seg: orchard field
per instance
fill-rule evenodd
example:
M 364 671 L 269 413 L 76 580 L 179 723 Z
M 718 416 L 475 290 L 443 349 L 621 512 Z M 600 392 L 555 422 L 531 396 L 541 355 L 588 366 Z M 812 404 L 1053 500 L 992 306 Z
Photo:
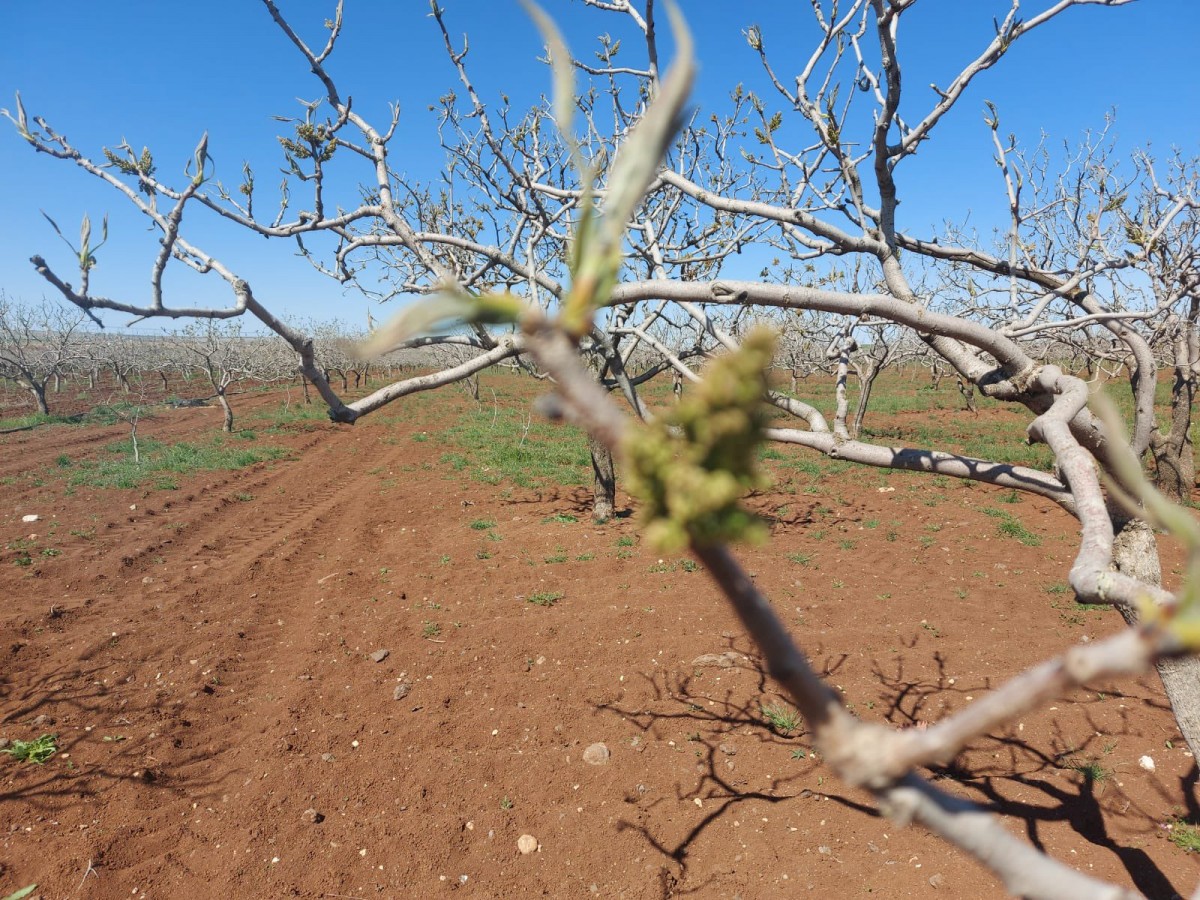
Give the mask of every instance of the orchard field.
M 96 403 L 115 394 L 68 384 L 55 401 L 63 422 L 33 426 L 16 392 L 0 412 L 0 740 L 17 743 L 52 734 L 56 752 L 40 765 L 0 754 L 0 896 L 36 883 L 35 897 L 519 897 L 1002 896 L 993 875 L 926 832 L 878 817 L 867 794 L 844 788 L 814 751 L 804 724 L 771 682 L 720 593 L 690 556 L 663 556 L 642 546 L 635 505 L 618 483 L 618 516 L 602 526 L 590 521 L 590 456 L 578 431 L 539 420 L 529 404 L 546 386 L 530 378 L 487 372 L 478 401 L 455 388 L 412 396 L 352 427 L 332 424 L 292 386 L 248 390 L 235 397 L 239 431 L 221 435 L 219 408 L 146 405 L 138 420 L 139 462 L 133 462 L 129 419 Z M 747 501 L 770 525 L 770 542 L 741 552 L 750 573 L 857 716 L 918 729 L 1068 645 L 1116 633 L 1123 625 L 1114 611 L 1077 604 L 1064 578 L 1077 549 L 1078 523 L 1049 501 L 981 484 L 850 466 L 802 449 L 770 444 L 762 453 L 773 484 Z M 940 787 L 1000 813 L 1009 828 L 1073 867 L 1162 898 L 1187 893 L 1196 880 L 1200 831 L 1193 830 L 1196 770 L 1153 673 L 1072 695 L 985 738 L 933 775 Z M 881 443 L 906 441 L 1046 468 L 1050 454 L 1018 441 L 1026 419 L 987 400 L 968 413 L 955 390 L 888 373 L 877 387 L 866 429 Z M 1164 576 L 1175 587 L 1180 551 L 1164 540 Z M 647 391 L 651 405 L 670 403 L 669 382 Z M 829 385 L 814 379 L 799 388 L 824 397 Z

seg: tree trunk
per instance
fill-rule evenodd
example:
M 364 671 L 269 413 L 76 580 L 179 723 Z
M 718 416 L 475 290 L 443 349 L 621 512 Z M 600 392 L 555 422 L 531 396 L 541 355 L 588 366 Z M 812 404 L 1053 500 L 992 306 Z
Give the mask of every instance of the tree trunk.
M 300 378 L 303 389 L 304 402 L 307 404 L 312 404 L 309 387 L 309 382 L 306 376 L 301 374 Z
M 1171 499 L 1180 501 L 1189 500 L 1195 483 L 1195 469 L 1194 450 L 1190 434 L 1192 407 L 1196 392 L 1196 379 L 1193 369 L 1193 348 L 1187 332 L 1181 329 L 1174 342 L 1174 377 L 1172 387 L 1170 429 L 1165 435 L 1159 430 L 1152 431 L 1150 447 L 1156 464 L 1156 486 Z
M 615 472 L 612 452 L 606 445 L 589 436 L 589 447 L 594 474 L 594 495 L 592 517 L 596 522 L 603 522 L 613 517 L 615 510 Z
M 25 385 L 33 396 L 35 400 L 38 412 L 43 415 L 49 415 L 49 411 L 46 399 L 45 383 L 40 384 L 31 378 Z
M 967 410 L 977 414 L 977 406 L 974 397 L 974 384 L 960 377 L 956 377 L 956 381 L 959 392 L 963 396 L 965 404 Z
M 864 375 L 860 371 L 860 392 L 856 409 L 850 432 L 854 439 L 858 439 L 861 433 L 862 426 L 868 406 L 874 382 L 882 369 L 872 365 Z
M 1159 661 L 1157 668 L 1180 731 L 1194 756 L 1200 759 L 1200 657 L 1189 656 Z M 1114 523 L 1117 531 L 1113 557 L 1116 568 L 1122 572 L 1150 584 L 1157 585 L 1161 584 L 1161 568 L 1153 528 L 1139 520 L 1131 520 L 1122 524 Z M 1119 606 L 1120 613 L 1131 625 L 1137 622 L 1137 612 L 1133 607 Z
M 224 390 L 218 390 L 217 397 L 222 408 L 224 416 L 223 421 L 223 432 L 230 433 L 233 431 L 234 417 L 232 409 L 226 398 Z

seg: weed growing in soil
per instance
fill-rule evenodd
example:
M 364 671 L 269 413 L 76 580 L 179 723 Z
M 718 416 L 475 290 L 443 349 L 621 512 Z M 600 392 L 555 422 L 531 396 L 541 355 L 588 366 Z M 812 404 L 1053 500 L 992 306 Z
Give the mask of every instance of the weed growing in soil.
M 44 734 L 32 741 L 13 740 L 10 746 L 0 751 L 9 754 L 14 760 L 22 762 L 31 762 L 39 765 L 43 764 L 57 752 L 57 734 Z
M 529 595 L 525 601 L 538 606 L 549 607 L 554 605 L 565 596 L 559 592 L 540 592 Z
M 1189 823 L 1183 819 L 1177 819 L 1167 825 L 1170 830 L 1169 840 L 1178 847 L 1188 852 L 1200 852 L 1200 826 Z
M 487 530 L 496 527 L 496 521 L 489 519 L 479 519 L 470 523 L 470 528 L 474 530 Z
M 1091 784 L 1098 784 L 1108 780 L 1114 775 L 1113 771 L 1105 767 L 1097 760 L 1084 761 L 1074 760 L 1067 764 L 1065 768 L 1078 772 Z
M 787 736 L 800 727 L 802 717 L 794 710 L 781 704 L 761 705 L 762 714 L 764 719 L 773 730 L 782 735 Z
M 1041 538 L 1029 530 L 1011 514 L 995 508 L 985 508 L 981 510 L 987 515 L 998 520 L 997 526 L 998 532 L 1002 535 L 1014 538 L 1024 545 L 1036 547 L 1041 545 Z
M 578 429 L 530 418 L 515 409 L 475 409 L 467 412 L 438 438 L 461 452 L 443 454 L 442 461 L 456 471 L 469 471 L 473 479 L 495 485 L 507 479 L 520 487 L 535 488 L 548 484 L 566 486 L 585 484 L 591 465 L 586 439 Z
M 266 446 L 261 447 L 227 446 L 223 435 L 205 444 L 181 443 L 169 446 L 145 437 L 139 441 L 141 463 L 134 463 L 130 441 L 122 441 L 107 445 L 100 460 L 80 460 L 69 474 L 68 483 L 71 487 L 86 486 L 90 487 L 126 489 L 140 487 L 148 483 L 159 489 L 174 489 L 178 487 L 172 476 L 189 474 L 199 471 L 234 470 L 286 456 L 289 452 L 282 448 Z

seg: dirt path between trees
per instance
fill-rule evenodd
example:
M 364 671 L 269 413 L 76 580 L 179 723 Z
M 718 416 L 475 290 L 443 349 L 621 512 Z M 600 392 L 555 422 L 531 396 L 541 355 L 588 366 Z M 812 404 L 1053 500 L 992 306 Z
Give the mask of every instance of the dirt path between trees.
M 867 796 L 841 787 L 814 756 L 801 724 L 789 736 L 764 725 L 763 707 L 784 707 L 702 569 L 642 547 L 633 518 L 591 525 L 583 490 L 503 490 L 445 466 L 435 433 L 466 401 L 450 393 L 401 421 L 341 428 L 317 422 L 256 439 L 292 450 L 289 458 L 181 479 L 178 490 L 65 490 L 54 459 L 92 452 L 121 437 L 122 427 L 44 428 L 0 437 L 0 598 L 0 739 L 58 734 L 59 753 L 41 767 L 0 757 L 0 896 L 36 881 L 42 898 L 213 897 L 625 897 L 1000 897 L 988 873 L 919 830 L 901 828 L 866 810 Z M 821 480 L 829 494 L 766 494 L 751 501 L 773 517 L 773 542 L 743 556 L 812 656 L 862 716 L 916 728 L 1073 641 L 1115 632 L 1119 616 L 1077 607 L 1062 589 L 1077 526 L 1058 510 L 1032 499 L 1004 508 L 998 492 L 856 469 Z M 1165 827 L 1195 799 L 1194 768 L 1153 677 L 1081 692 L 979 744 L 939 775 L 942 788 L 993 806 L 1055 857 L 1158 898 L 1190 893 L 1200 875 L 1196 860 L 1169 842 Z M 205 434 L 216 422 L 211 409 L 167 411 L 142 427 L 164 443 Z M 1029 548 L 999 534 L 989 508 L 1011 510 L 1042 545 Z M 610 754 L 599 766 L 585 761 L 584 750 L 602 742 Z M 517 852 L 522 833 L 537 838 L 534 853 Z M 242 402 L 250 410 L 277 401 L 265 396 Z

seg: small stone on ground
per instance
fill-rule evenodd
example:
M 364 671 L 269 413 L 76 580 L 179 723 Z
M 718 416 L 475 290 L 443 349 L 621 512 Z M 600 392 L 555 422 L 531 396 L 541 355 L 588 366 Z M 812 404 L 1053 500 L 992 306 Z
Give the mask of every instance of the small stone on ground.
M 602 765 L 608 763 L 610 756 L 610 752 L 605 744 L 597 742 L 587 747 L 583 753 L 583 760 L 592 765 Z

